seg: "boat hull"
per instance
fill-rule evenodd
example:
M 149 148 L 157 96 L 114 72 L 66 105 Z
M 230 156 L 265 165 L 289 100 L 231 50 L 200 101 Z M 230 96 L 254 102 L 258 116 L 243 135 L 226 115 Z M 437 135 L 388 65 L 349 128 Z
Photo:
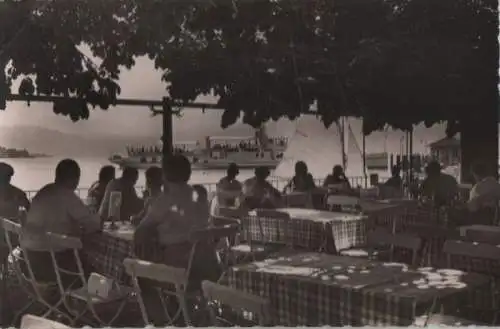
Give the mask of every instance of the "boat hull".
M 129 167 L 144 170 L 153 167 L 161 167 L 161 162 L 155 162 L 157 163 L 134 161 L 136 160 L 125 158 L 120 159 L 109 159 L 110 162 L 122 168 L 125 167 Z M 231 162 L 225 161 L 214 161 L 203 163 L 200 162 L 196 163 L 192 163 L 192 169 L 197 170 L 226 170 Z M 274 161 L 247 162 L 240 162 L 236 164 L 242 169 L 252 169 L 263 166 L 268 167 L 274 169 L 279 163 L 279 159 Z

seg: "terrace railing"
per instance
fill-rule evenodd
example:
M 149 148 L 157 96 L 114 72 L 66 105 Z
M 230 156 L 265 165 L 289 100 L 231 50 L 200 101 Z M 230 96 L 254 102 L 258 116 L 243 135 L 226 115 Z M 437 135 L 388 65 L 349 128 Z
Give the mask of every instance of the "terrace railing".
M 352 187 L 358 187 L 356 186 L 365 187 L 365 181 L 367 182 L 366 186 L 370 186 L 369 182 L 369 178 L 365 178 L 364 176 L 352 176 L 348 178 Z M 289 180 L 281 179 L 273 176 L 270 180 L 274 187 L 281 191 Z M 199 183 L 204 186 L 210 194 L 216 191 L 216 183 Z M 83 188 L 78 188 L 75 192 L 82 198 L 86 198 L 88 193 L 89 187 L 85 187 Z M 26 192 L 28 197 L 30 200 L 34 197 L 38 190 L 28 190 L 24 192 Z M 136 189 L 140 196 L 142 192 L 144 190 L 144 186 L 137 186 Z M 316 184 L 320 187 L 323 183 L 323 179 L 315 179 Z M 386 177 L 378 179 L 381 183 L 388 179 Z

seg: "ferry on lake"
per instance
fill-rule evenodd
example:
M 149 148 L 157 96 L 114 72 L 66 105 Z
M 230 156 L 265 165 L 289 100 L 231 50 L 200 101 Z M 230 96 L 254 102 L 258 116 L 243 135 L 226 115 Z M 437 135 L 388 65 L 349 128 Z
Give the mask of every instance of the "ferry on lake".
M 177 143 L 174 144 L 174 153 L 183 154 L 190 160 L 193 169 L 207 170 L 222 169 L 227 169 L 230 163 L 237 163 L 240 168 L 249 169 L 264 166 L 271 168 L 275 168 L 280 162 L 289 142 L 287 137 L 268 137 L 263 129 L 257 129 L 255 136 L 241 137 L 216 137 L 210 136 L 206 137 L 204 145 L 200 145 L 198 141 L 193 142 Z M 110 157 L 110 161 L 122 167 L 126 166 L 141 169 L 146 169 L 152 166 L 161 166 L 162 162 L 161 146 L 151 146 L 127 147 L 127 156 L 119 155 L 114 155 Z

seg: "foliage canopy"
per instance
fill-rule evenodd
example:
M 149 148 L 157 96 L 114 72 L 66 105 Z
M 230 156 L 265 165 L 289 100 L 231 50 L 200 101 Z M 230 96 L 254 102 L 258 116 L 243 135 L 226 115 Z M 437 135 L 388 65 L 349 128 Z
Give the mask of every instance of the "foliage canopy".
M 0 67 L 8 66 L 5 80 L 0 75 L 0 107 L 12 80 L 22 75 L 28 76 L 21 85 L 20 94 L 76 95 L 79 100 L 54 104 L 54 112 L 68 115 L 74 120 L 89 117 L 87 103 L 104 109 L 113 104 L 120 90 L 116 82 L 121 66 L 132 67 L 136 56 L 147 55 L 164 74 L 163 79 L 173 100 L 190 102 L 199 95 L 212 93 L 219 97 L 219 105 L 225 109 L 221 125 L 226 127 L 234 123 L 241 114 L 246 123 L 257 126 L 268 120 L 283 117 L 295 118 L 312 108 L 327 126 L 343 115 L 364 117 L 366 133 L 389 125 L 405 130 L 422 121 L 429 125 L 447 119 L 451 133 L 460 128 L 457 124 L 476 114 L 475 108 L 497 106 L 498 24 L 497 0 L 210 0 L 205 1 L 129 0 L 88 0 L 68 1 L 0 0 Z M 88 61 L 75 45 L 87 44 L 95 55 L 104 61 L 98 68 Z

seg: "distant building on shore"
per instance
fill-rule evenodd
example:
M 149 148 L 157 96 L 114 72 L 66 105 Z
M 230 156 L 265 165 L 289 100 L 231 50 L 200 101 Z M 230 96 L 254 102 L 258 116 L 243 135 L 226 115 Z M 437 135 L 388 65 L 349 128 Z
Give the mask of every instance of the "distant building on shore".
M 457 165 L 461 163 L 461 155 L 460 140 L 454 137 L 450 138 L 446 137 L 428 145 L 431 151 L 431 157 L 440 162 L 444 167 Z

